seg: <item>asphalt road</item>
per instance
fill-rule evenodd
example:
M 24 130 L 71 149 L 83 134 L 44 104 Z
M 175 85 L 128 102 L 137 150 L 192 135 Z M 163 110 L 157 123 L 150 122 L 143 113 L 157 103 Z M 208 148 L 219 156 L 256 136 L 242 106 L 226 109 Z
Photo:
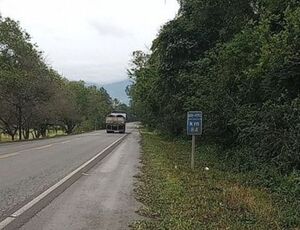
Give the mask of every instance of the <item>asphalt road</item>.
M 70 230 L 81 230 L 85 229 L 94 230 L 122 230 L 127 229 L 129 224 L 133 221 L 141 218 L 134 212 L 138 209 L 139 205 L 135 199 L 133 194 L 135 178 L 134 177 L 138 172 L 140 151 L 139 142 L 140 137 L 137 130 L 132 130 L 131 134 L 113 151 L 82 177 L 61 194 L 20 229 L 23 230 L 55 230 L 59 229 Z
M 124 134 L 106 134 L 104 130 L 90 133 L 36 141 L 22 142 L 18 143 L 0 144 L 0 221 L 8 216 L 14 211 L 61 179 L 76 168 L 94 156 L 119 138 Z

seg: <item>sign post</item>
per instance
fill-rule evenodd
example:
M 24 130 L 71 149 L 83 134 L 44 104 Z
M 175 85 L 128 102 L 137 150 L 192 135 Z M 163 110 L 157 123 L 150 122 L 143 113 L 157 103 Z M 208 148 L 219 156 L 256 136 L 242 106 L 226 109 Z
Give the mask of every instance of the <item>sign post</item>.
M 187 135 L 193 136 L 192 137 L 192 145 L 191 164 L 191 169 L 194 170 L 194 163 L 195 149 L 196 143 L 195 145 L 196 140 L 196 136 L 198 136 L 202 135 L 202 113 L 201 111 L 191 111 L 187 113 Z

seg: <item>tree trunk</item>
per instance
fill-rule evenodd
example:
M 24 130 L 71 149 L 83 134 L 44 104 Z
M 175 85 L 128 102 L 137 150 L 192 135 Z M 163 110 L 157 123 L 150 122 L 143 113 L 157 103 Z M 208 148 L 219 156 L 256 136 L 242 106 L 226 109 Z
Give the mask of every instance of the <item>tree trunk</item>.
M 25 140 L 28 140 L 29 139 L 30 131 L 30 130 L 27 126 L 23 131 L 23 135 Z
M 41 135 L 39 130 L 35 129 L 34 130 L 33 132 L 35 137 L 37 140 L 40 136 Z
M 41 125 L 40 129 L 40 133 L 44 139 L 46 137 L 47 129 L 47 125 Z
M 18 122 L 19 136 L 19 140 L 22 140 L 22 109 L 19 105 L 17 108 L 18 112 Z
M 35 136 L 34 131 L 29 132 L 31 133 L 33 139 L 35 139 Z
M 72 134 L 73 130 L 75 127 L 75 125 L 70 123 L 71 124 L 67 124 L 67 127 L 66 132 L 68 135 Z

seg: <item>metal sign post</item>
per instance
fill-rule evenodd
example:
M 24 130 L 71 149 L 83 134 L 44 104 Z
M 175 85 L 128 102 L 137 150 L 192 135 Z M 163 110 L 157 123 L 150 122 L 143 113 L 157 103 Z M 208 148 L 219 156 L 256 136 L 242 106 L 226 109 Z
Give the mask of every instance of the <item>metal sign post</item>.
M 195 144 L 196 136 L 194 135 L 192 135 L 192 148 L 191 163 L 191 169 L 194 170 L 194 163 L 195 149 Z
M 191 135 L 192 137 L 192 146 L 191 163 L 191 167 L 193 171 L 194 169 L 194 163 L 195 149 L 196 143 L 195 145 L 196 140 L 196 136 L 198 136 L 202 135 L 202 112 L 200 111 L 191 111 L 187 113 L 187 135 Z

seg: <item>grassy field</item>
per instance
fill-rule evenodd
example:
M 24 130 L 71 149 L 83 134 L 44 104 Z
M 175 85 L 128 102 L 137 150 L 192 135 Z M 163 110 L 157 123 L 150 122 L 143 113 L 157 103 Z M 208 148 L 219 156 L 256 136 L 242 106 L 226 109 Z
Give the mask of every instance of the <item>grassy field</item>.
M 190 143 L 183 141 L 168 141 L 153 133 L 147 132 L 142 132 L 142 146 L 143 154 L 141 159 L 142 165 L 135 191 L 137 200 L 144 205 L 139 211 L 140 215 L 147 217 L 143 220 L 134 222 L 131 226 L 132 229 L 170 229 L 174 230 L 211 229 L 300 229 L 299 216 L 300 211 L 299 200 L 291 201 L 261 186 L 254 186 L 247 182 L 255 179 L 253 175 L 238 173 L 221 169 L 221 162 L 215 157 L 216 147 L 209 145 L 200 145 L 197 150 L 195 171 L 190 170 Z
M 62 130 L 58 130 L 57 134 L 56 131 L 52 130 L 51 130 L 47 132 L 47 138 L 53 138 L 51 137 L 66 135 Z M 1 133 L 0 134 L 0 142 L 11 142 L 12 140 L 11 141 L 11 136 Z M 29 139 L 30 140 L 34 139 L 31 133 Z M 15 136 L 15 141 L 18 141 L 18 135 Z

